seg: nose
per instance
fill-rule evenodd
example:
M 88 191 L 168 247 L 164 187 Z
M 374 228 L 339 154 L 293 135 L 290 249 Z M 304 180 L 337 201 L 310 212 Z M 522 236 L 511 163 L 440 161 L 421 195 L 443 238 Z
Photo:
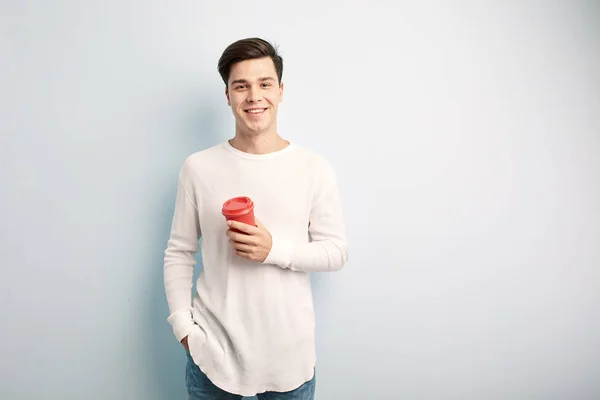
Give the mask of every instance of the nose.
M 251 87 L 248 92 L 248 94 L 247 101 L 250 103 L 254 103 L 260 101 L 260 93 L 258 89 L 254 87 Z

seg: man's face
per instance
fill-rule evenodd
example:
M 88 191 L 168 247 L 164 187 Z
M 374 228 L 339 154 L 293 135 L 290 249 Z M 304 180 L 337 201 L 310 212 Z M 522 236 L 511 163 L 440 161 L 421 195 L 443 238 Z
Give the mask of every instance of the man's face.
M 279 84 L 274 64 L 270 57 L 248 60 L 237 63 L 231 67 L 229 80 L 226 95 L 236 120 L 236 126 L 247 133 L 258 134 L 276 126 L 276 117 L 278 106 L 282 100 L 283 90 L 283 84 Z

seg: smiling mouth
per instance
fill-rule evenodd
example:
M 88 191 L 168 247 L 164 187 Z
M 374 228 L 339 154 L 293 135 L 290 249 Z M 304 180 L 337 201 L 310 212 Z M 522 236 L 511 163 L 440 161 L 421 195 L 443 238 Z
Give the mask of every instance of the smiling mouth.
M 252 115 L 259 115 L 263 114 L 266 110 L 266 108 L 262 108 L 260 109 L 255 109 L 245 110 L 245 113 Z

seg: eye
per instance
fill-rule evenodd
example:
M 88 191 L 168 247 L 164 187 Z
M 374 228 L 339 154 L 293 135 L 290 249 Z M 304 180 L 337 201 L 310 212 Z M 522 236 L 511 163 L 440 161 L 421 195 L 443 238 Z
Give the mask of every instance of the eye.
M 269 87 L 272 85 L 269 83 L 263 83 L 263 87 Z
M 234 88 L 237 89 L 235 90 L 242 89 L 246 86 L 242 85 L 238 85 Z

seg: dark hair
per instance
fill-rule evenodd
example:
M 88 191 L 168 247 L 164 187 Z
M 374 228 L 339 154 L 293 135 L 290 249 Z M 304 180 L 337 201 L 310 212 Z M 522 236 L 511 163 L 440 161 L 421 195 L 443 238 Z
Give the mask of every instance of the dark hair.
M 283 72 L 283 60 L 276 48 L 270 43 L 260 38 L 249 38 L 239 40 L 231 44 L 225 49 L 218 62 L 218 71 L 226 86 L 228 86 L 228 82 L 231 68 L 236 63 L 248 60 L 269 57 L 273 60 L 279 83 L 281 83 Z

